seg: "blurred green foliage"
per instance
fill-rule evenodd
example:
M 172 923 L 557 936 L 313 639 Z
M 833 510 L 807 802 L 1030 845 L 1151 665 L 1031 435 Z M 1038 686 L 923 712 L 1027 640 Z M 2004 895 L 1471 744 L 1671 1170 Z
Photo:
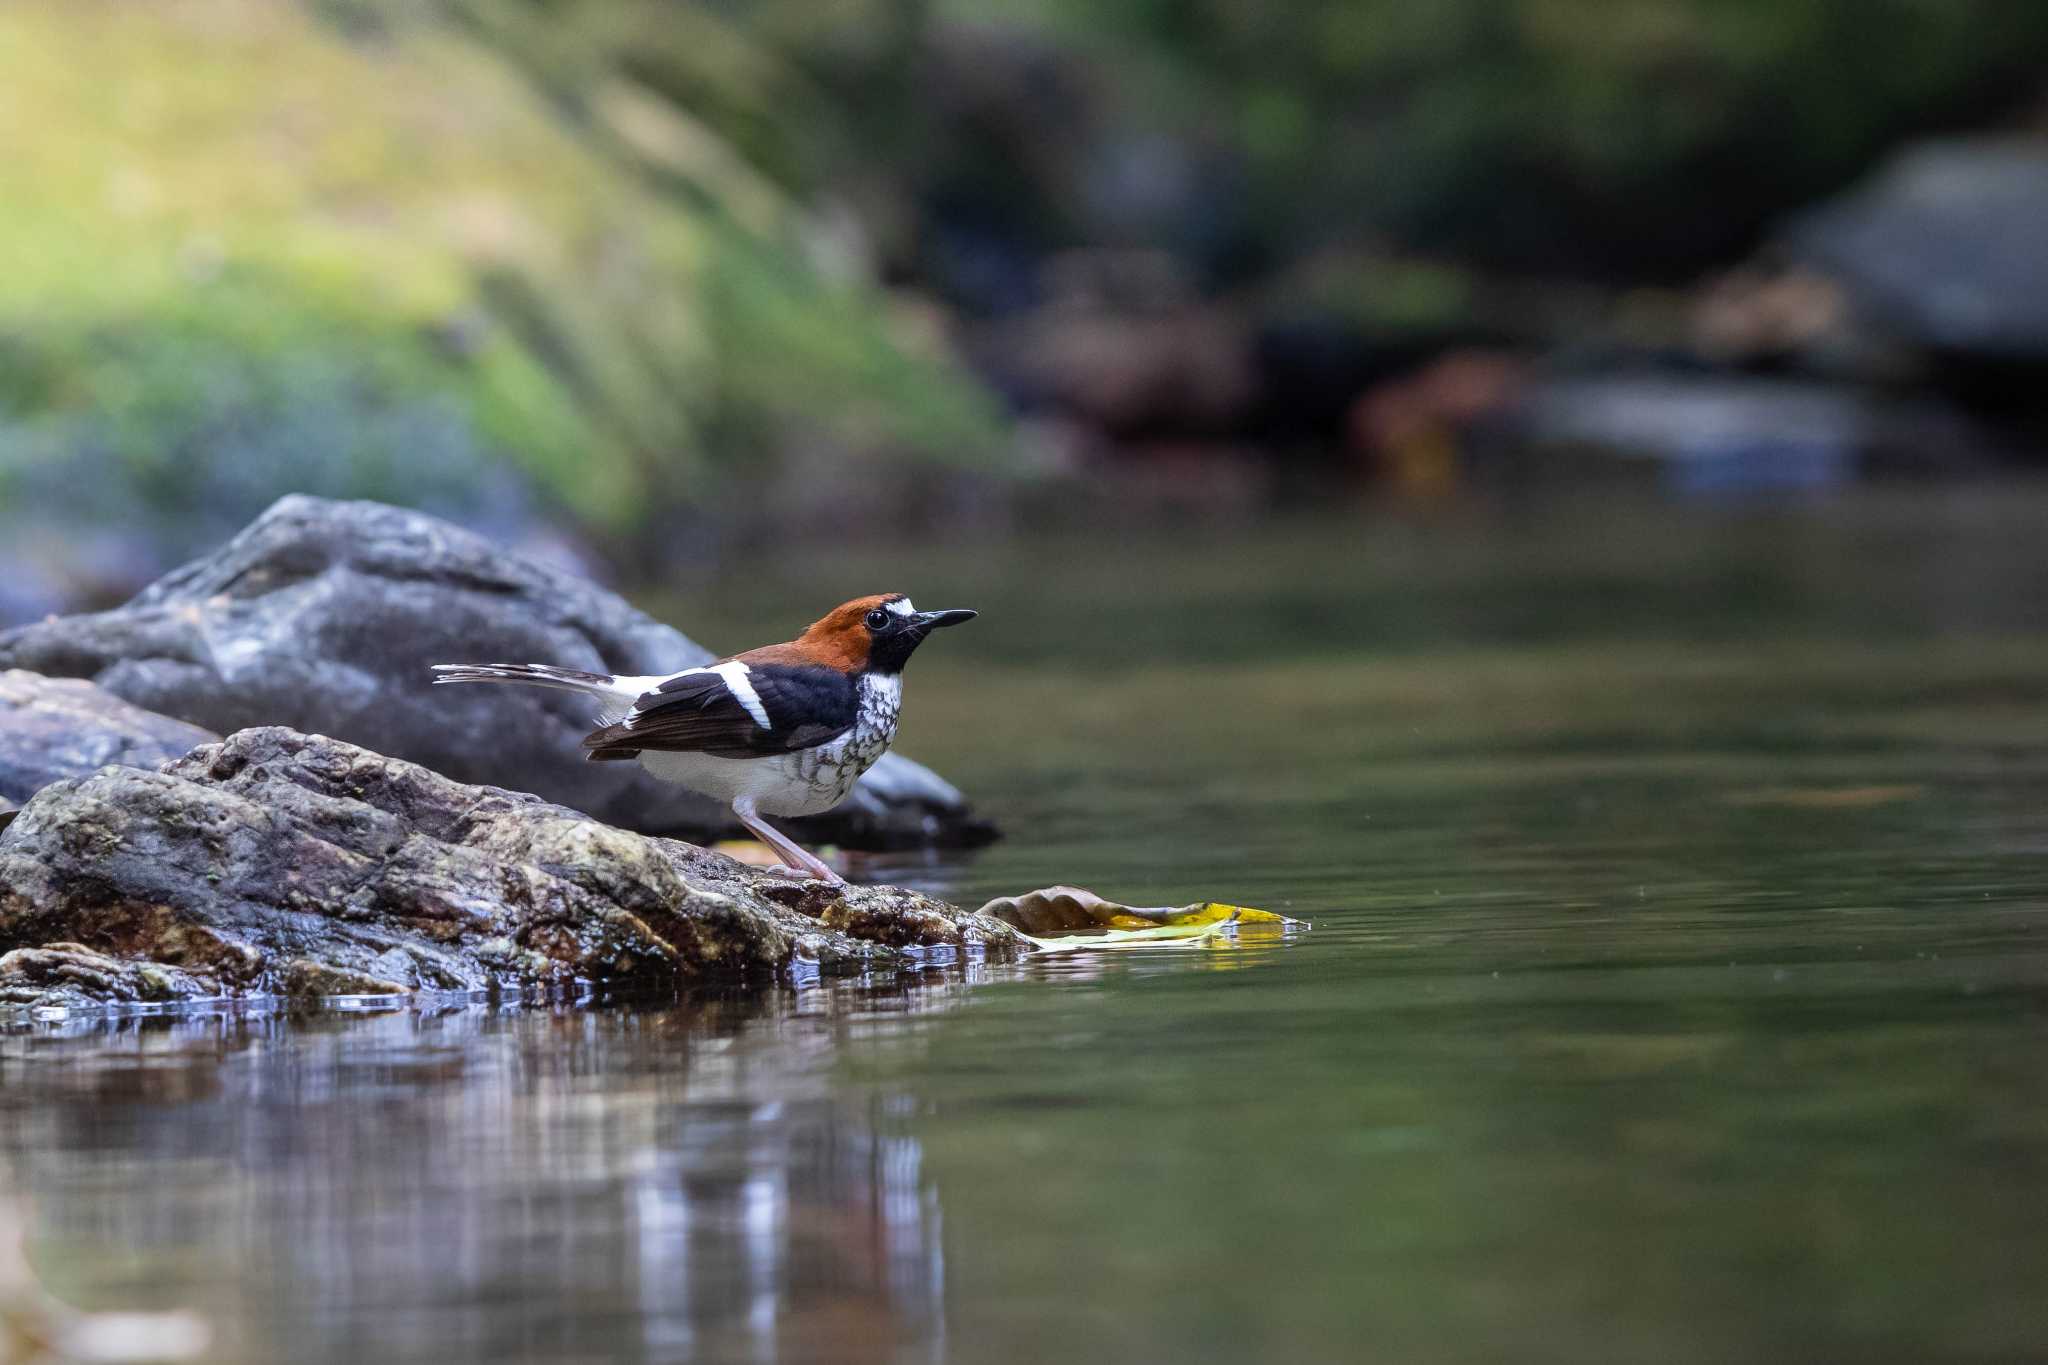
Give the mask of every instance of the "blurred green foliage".
M 1380 326 L 1468 331 L 1488 277 L 1504 270 L 1625 281 L 1681 278 L 1747 249 L 1773 216 L 1837 189 L 1900 135 L 2006 109 L 2048 62 L 2048 5 L 2004 0 L 891 0 L 9 0 L 0 24 L 0 493 L 108 522 L 141 508 L 200 545 L 287 488 L 486 510 L 541 496 L 606 531 L 645 532 L 665 510 L 766 487 L 779 468 L 860 481 L 883 460 L 1005 469 L 1013 454 L 993 402 L 871 278 L 915 284 L 972 314 L 1039 303 L 1046 258 L 1078 244 L 1159 247 L 1209 287 L 1250 282 Z
M 1244 158 L 1242 248 L 1256 260 L 1283 259 L 1332 239 L 1382 233 L 1394 246 L 1513 268 L 1560 269 L 1610 278 L 1683 275 L 1745 248 L 1768 218 L 1840 188 L 1896 138 L 1949 123 L 1998 116 L 2038 92 L 2048 56 L 2048 5 L 2005 0 L 1312 0 L 1278 5 L 1252 0 L 936 0 L 942 12 L 959 20 L 1014 25 L 1085 55 L 1112 71 L 1113 119 L 1196 131 Z
M 0 11 L 0 346 L 0 490 L 88 520 L 119 520 L 139 508 L 200 544 L 287 488 L 477 508 L 533 487 L 592 526 L 631 530 L 794 443 L 988 467 L 1005 458 L 999 418 L 965 372 L 897 327 L 858 269 L 835 269 L 829 239 L 751 155 L 679 101 L 699 93 L 733 124 L 771 129 L 772 56 L 729 25 L 682 34 L 670 20 L 690 7 L 585 4 L 564 24 L 528 4 L 398 5 L 212 0 L 146 7 L 100 0 L 18 0 Z M 662 33 L 662 44 L 612 45 L 627 34 Z

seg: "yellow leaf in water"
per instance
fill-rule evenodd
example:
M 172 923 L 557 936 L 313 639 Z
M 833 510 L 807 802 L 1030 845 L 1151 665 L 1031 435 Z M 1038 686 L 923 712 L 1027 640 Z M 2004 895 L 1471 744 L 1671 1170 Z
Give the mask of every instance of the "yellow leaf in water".
M 1286 924 L 1299 922 L 1270 911 L 1215 902 L 1205 902 L 1169 911 L 1167 917 L 1156 922 L 1174 925 L 1210 923 L 1234 918 L 1240 923 Z

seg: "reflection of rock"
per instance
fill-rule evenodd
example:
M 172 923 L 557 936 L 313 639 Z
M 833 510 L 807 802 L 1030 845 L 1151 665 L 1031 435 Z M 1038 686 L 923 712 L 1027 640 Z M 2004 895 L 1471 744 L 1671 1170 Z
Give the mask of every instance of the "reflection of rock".
M 219 737 L 208 731 L 137 707 L 81 679 L 60 679 L 14 670 L 0 673 L 0 797 L 21 801 L 51 781 L 84 775 L 111 764 L 153 769 Z M 0 799 L 0 814 L 10 808 Z
M 18 1186 L 10 1165 L 0 1158 L 0 1360 L 12 1365 L 31 1365 L 35 1362 L 164 1362 L 198 1357 L 210 1344 L 211 1332 L 204 1319 L 189 1313 L 82 1312 L 49 1293 L 24 1247 L 28 1216 L 12 1193 Z
M 780 972 L 805 962 L 824 970 L 903 959 L 902 948 L 1013 945 L 1011 930 L 908 891 L 783 882 L 686 844 L 630 834 L 529 796 L 457 783 L 420 767 L 326 738 L 275 728 L 244 731 L 152 772 L 118 767 L 44 787 L 0 835 L 0 951 L 27 949 L 0 960 L 0 990 L 11 1004 L 269 993 L 303 996 L 584 982 L 645 985 L 705 974 Z M 122 963 L 174 969 L 136 973 Z
M 1843 286 L 1865 318 L 1932 352 L 2048 363 L 2048 143 L 2016 141 L 1926 143 L 1904 152 L 1867 185 L 1793 222 L 1781 245 L 1791 257 Z
M 965 989 L 893 974 L 883 982 L 843 980 L 800 992 L 701 991 L 657 1008 L 574 1013 L 474 1008 L 425 1015 L 308 1014 L 287 1028 L 258 1012 L 74 1020 L 0 1035 L 0 1180 L 36 1193 L 26 1207 L 0 1199 L 0 1238 L 13 1213 L 50 1263 L 52 1284 L 102 1305 L 130 1301 L 129 1285 L 206 1314 L 238 1360 L 478 1359 L 899 1361 L 940 1356 L 947 1294 L 941 1187 L 889 1090 L 849 1092 L 831 1079 L 863 1038 L 959 1002 Z M 309 1347 L 304 1322 L 349 1324 Z
M 380 505 L 288 496 L 220 550 L 169 575 L 119 610 L 36 623 L 0 634 L 0 665 L 93 680 L 128 702 L 223 732 L 254 725 L 284 724 L 349 740 L 465 780 L 526 789 L 620 825 L 648 831 L 706 833 L 726 827 L 730 818 L 713 803 L 653 779 L 634 764 L 587 764 L 578 743 L 591 722 L 588 702 L 565 694 L 529 689 L 436 689 L 428 686 L 430 664 L 448 661 L 530 661 L 637 674 L 667 672 L 704 662 L 710 653 L 585 579 L 501 552 L 480 538 L 433 517 Z M 949 784 L 909 760 L 889 755 L 866 776 L 846 803 L 806 831 L 870 845 L 972 841 L 988 833 Z

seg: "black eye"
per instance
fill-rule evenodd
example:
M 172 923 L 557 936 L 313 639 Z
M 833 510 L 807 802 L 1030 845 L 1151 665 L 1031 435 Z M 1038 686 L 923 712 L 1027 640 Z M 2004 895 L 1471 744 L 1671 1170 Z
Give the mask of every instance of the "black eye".
M 889 624 L 890 616 L 885 610 L 878 608 L 872 610 L 866 615 L 865 624 L 872 631 L 879 631 L 883 629 Z

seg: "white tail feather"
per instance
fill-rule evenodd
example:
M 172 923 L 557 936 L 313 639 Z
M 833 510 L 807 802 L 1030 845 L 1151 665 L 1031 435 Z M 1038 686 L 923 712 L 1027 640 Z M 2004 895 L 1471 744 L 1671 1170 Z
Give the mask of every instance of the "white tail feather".
M 433 664 L 434 684 L 461 683 L 512 683 L 575 692 L 592 697 L 601 704 L 598 725 L 612 724 L 631 712 L 635 701 L 661 678 L 617 677 L 545 665 L 525 664 L 491 664 L 485 665 Z

